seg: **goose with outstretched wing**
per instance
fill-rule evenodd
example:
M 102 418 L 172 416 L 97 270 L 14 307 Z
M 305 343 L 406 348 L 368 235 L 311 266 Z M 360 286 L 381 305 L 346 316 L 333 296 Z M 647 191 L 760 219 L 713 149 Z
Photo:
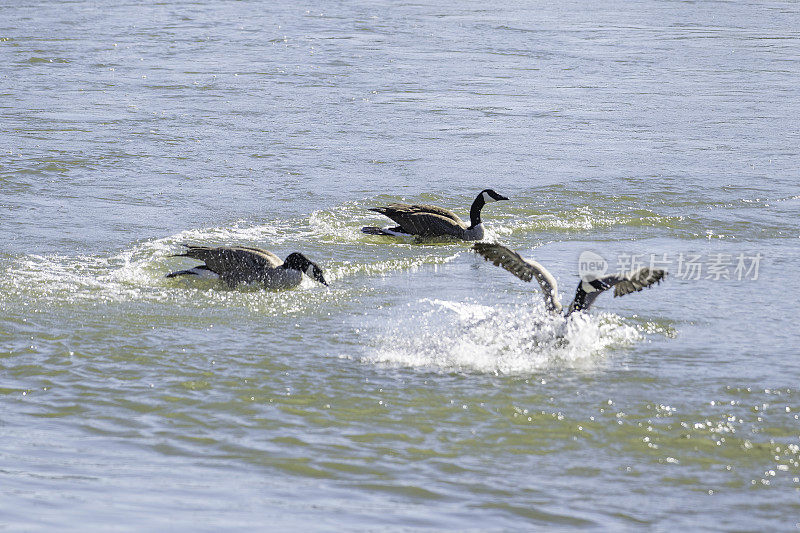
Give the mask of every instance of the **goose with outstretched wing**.
M 500 244 L 480 242 L 473 245 L 473 249 L 487 260 L 507 270 L 524 281 L 530 281 L 535 278 L 542 288 L 546 310 L 555 313 L 563 313 L 563 308 L 560 302 L 556 280 L 545 267 L 535 261 L 524 258 L 517 253 Z M 588 310 L 599 295 L 607 289 L 614 287 L 614 297 L 623 296 L 661 282 L 666 275 L 665 270 L 643 267 L 624 274 L 609 274 L 593 279 L 582 279 L 577 288 L 574 299 L 565 312 L 567 316 L 575 312 Z

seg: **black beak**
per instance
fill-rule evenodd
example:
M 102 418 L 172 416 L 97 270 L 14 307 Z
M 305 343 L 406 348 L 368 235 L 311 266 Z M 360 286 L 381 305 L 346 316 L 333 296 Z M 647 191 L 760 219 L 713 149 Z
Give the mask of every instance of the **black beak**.
M 502 200 L 509 200 L 509 198 L 501 195 L 497 195 L 500 197 L 496 199 L 499 201 Z

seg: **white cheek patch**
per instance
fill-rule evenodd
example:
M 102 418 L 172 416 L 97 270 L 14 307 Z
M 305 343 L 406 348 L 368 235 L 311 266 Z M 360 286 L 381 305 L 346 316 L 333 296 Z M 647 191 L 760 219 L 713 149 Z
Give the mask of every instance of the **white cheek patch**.
M 582 281 L 581 286 L 581 287 L 586 293 L 590 293 L 595 292 L 599 289 L 594 288 L 589 282 L 585 281 Z
M 482 196 L 484 203 L 488 203 L 495 202 L 496 200 L 490 196 L 487 192 L 483 192 L 482 195 Z
M 305 273 L 306 275 L 313 278 L 314 270 L 314 266 L 312 265 L 310 265 L 306 268 Z

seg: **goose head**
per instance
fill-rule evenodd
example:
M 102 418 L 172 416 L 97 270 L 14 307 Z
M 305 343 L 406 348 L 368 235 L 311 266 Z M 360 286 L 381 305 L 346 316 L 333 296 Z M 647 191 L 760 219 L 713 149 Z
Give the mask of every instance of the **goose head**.
M 501 195 L 492 189 L 485 189 L 478 194 L 473 203 L 470 210 L 470 220 L 471 224 L 469 228 L 473 228 L 481 224 L 481 211 L 485 204 L 502 200 L 508 200 L 508 198 Z
M 285 269 L 294 269 L 306 274 L 309 277 L 328 287 L 328 284 L 323 275 L 322 269 L 315 263 L 311 261 L 301 253 L 295 252 L 286 257 L 282 267 Z
M 483 199 L 484 203 L 487 203 L 504 200 L 509 200 L 509 198 L 501 195 L 492 189 L 485 189 L 478 195 Z

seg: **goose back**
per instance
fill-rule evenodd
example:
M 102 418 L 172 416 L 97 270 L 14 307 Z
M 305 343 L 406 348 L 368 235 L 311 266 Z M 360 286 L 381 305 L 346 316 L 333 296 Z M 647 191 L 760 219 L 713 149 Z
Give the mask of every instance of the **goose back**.
M 370 210 L 386 216 L 398 224 L 401 230 L 407 233 L 424 237 L 429 237 L 446 235 L 463 238 L 467 227 L 465 223 L 452 211 L 444 208 L 423 204 L 405 204 L 395 203 L 383 207 L 371 208 Z
M 188 245 L 188 250 L 180 255 L 204 261 L 207 268 L 218 275 L 227 284 L 233 287 L 242 283 L 262 282 L 270 288 L 281 288 L 299 284 L 303 274 L 298 271 L 279 268 L 284 262 L 271 252 L 259 248 L 242 246 L 236 247 L 212 247 Z

